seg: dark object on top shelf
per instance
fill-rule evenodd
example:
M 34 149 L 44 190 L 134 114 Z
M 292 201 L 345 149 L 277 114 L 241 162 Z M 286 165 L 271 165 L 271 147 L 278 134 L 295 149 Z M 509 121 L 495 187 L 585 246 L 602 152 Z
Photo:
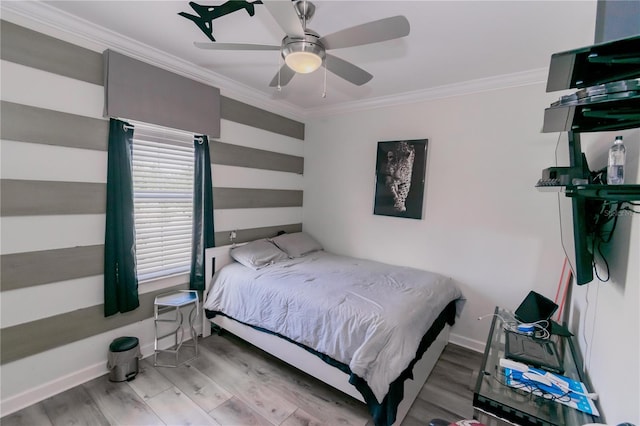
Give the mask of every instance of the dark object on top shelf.
M 611 201 L 640 201 L 640 185 L 635 184 L 613 185 L 592 182 L 589 178 L 584 177 L 582 170 L 575 167 L 550 167 L 543 170 L 542 177 L 535 186 L 540 191 L 564 191 L 567 197 L 580 197 Z M 586 164 L 586 159 L 583 157 L 583 164 Z
M 545 110 L 543 132 L 573 131 L 580 132 L 613 131 L 640 127 L 640 35 L 628 38 L 586 47 L 552 55 L 547 84 L 547 92 L 571 88 L 580 88 L 575 93 L 562 97 Z
M 640 79 L 635 79 L 618 81 L 602 84 L 581 89 L 570 95 L 562 96 L 559 101 L 552 103 L 551 107 L 578 105 L 584 105 L 601 102 L 607 100 L 628 99 L 640 94 Z
M 564 89 L 589 87 L 615 81 L 632 79 L 640 77 L 640 35 L 636 36 L 553 54 L 551 60 L 546 91 L 550 92 Z
M 557 304 L 546 297 L 534 291 L 530 291 L 514 312 L 515 318 L 520 322 L 529 324 L 541 321 L 548 321 L 557 310 L 559 306 Z
M 543 170 L 541 178 L 535 186 L 540 190 L 547 187 L 562 187 L 572 185 L 576 183 L 588 183 L 588 180 L 583 178 L 583 171 L 572 167 L 550 167 Z
M 555 106 L 545 109 L 543 133 L 568 131 L 583 132 L 614 131 L 640 127 L 640 91 L 618 93 L 611 97 L 606 96 L 597 102 L 568 104 Z

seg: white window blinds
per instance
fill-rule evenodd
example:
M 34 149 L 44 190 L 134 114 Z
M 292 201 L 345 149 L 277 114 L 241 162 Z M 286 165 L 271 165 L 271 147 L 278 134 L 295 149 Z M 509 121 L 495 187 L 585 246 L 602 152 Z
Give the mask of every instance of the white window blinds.
M 135 123 L 132 154 L 133 172 L 134 210 L 136 234 L 136 251 L 138 280 L 143 281 L 189 271 L 191 256 L 194 152 L 192 134 L 172 130 L 143 124 Z

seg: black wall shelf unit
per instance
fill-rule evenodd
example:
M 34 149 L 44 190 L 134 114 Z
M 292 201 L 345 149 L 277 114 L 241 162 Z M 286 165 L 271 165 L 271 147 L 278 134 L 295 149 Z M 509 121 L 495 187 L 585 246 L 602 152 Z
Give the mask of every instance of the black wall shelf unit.
M 573 221 L 572 226 L 561 226 L 562 240 L 578 286 L 593 281 L 595 262 L 595 252 L 599 250 L 599 242 L 606 242 L 602 234 L 612 213 L 617 214 L 626 202 L 640 201 L 640 184 L 605 185 L 601 172 L 595 173 L 590 171 L 581 147 L 581 133 L 626 130 L 640 127 L 640 34 L 627 38 L 559 53 L 552 54 L 546 92 L 576 88 L 576 92 L 562 97 L 545 109 L 543 132 L 567 132 L 569 155 L 569 167 L 551 167 L 544 170 L 536 186 L 541 191 L 555 190 L 561 192 L 570 199 L 570 211 Z M 615 222 L 608 235 L 613 234 Z
M 566 196 L 615 201 L 640 201 L 640 185 L 631 184 L 615 185 L 597 185 L 590 181 L 591 174 L 586 165 L 586 160 L 581 152 L 580 133 L 593 132 L 626 130 L 640 127 L 640 35 L 623 39 L 553 54 L 551 60 L 547 85 L 547 92 L 566 89 L 579 88 L 576 92 L 562 97 L 545 110 L 543 132 L 568 132 L 570 163 L 569 167 L 554 167 L 544 170 L 542 179 L 535 186 L 541 190 L 554 189 L 565 192 Z
M 609 82 L 633 79 L 638 77 L 640 62 L 640 35 L 553 54 L 551 59 L 546 91 L 551 92 L 559 90 L 574 88 L 582 88 L 604 84 Z
M 640 81 L 630 80 L 637 84 L 637 90 L 629 91 L 622 94 L 628 97 L 607 99 L 597 102 L 590 102 L 555 105 L 545 109 L 543 132 L 561 132 L 566 131 L 583 132 L 594 132 L 624 130 L 640 127 Z

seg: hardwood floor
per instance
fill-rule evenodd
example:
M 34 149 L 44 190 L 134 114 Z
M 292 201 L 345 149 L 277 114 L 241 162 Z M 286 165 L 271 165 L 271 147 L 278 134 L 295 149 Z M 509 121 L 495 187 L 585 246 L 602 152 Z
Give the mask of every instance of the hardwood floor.
M 105 375 L 0 419 L 2 426 L 27 425 L 215 425 L 315 426 L 319 425 L 368 426 L 373 424 L 364 404 L 324 384 L 226 332 L 223 336 L 213 335 L 200 341 L 200 357 L 177 368 L 154 367 L 152 358 L 141 360 L 138 376 L 131 382 L 111 383 Z M 475 379 L 473 370 L 480 366 L 482 354 L 449 343 L 404 421 L 403 426 L 428 425 L 431 418 L 455 419 L 472 417 L 472 391 Z

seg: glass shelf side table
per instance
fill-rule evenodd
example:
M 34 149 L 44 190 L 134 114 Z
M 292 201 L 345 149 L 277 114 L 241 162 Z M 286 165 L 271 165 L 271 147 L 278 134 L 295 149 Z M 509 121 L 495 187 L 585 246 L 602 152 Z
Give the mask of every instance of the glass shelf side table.
M 167 293 L 156 296 L 154 303 L 154 327 L 155 331 L 154 348 L 154 366 L 169 367 L 176 367 L 196 358 L 198 355 L 198 349 L 197 334 L 194 326 L 199 315 L 200 307 L 198 292 L 194 290 L 182 290 L 179 291 Z M 191 337 L 192 343 L 188 344 L 184 343 L 184 334 L 185 318 L 181 308 L 193 305 L 188 315 L 188 329 Z M 179 358 L 182 347 L 190 347 L 194 348 L 194 356 L 188 359 L 180 361 Z M 175 363 L 158 363 L 158 354 L 167 353 L 175 356 Z M 173 337 L 174 341 L 174 345 L 168 349 L 159 349 L 159 341 L 168 337 Z M 166 327 L 162 325 L 166 323 Z
M 487 425 L 558 426 L 579 425 L 601 422 L 601 418 L 592 416 L 557 402 L 533 395 L 524 391 L 511 388 L 504 383 L 502 369 L 499 364 L 501 358 L 505 358 L 505 344 L 504 319 L 513 318 L 512 312 L 496 307 L 487 341 L 481 369 L 478 376 L 473 398 L 474 418 Z M 581 361 L 570 337 L 562 337 L 553 335 L 551 339 L 555 341 L 558 350 L 564 367 L 564 376 L 583 382 L 585 381 L 581 373 Z

